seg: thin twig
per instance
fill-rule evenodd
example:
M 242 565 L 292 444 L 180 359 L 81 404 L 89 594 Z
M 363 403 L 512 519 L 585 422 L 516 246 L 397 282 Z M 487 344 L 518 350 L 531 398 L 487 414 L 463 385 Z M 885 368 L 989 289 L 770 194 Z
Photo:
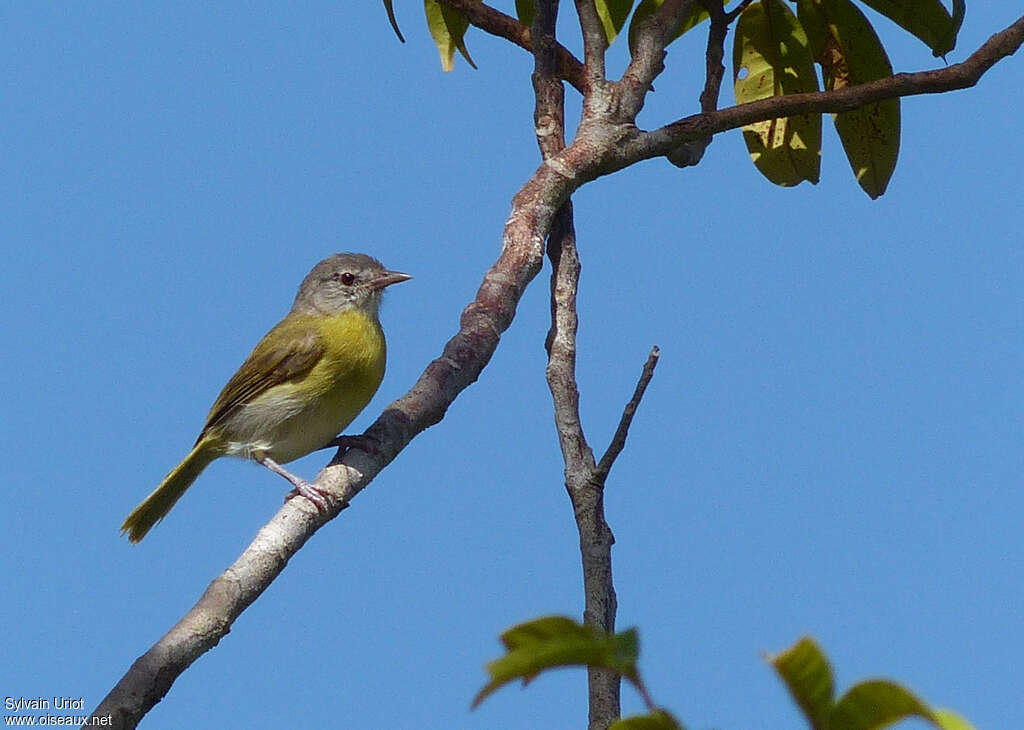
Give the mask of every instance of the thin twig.
M 731 14 L 726 13 L 722 4 L 716 0 L 698 0 L 710 16 L 710 24 L 706 49 L 706 73 L 705 84 L 699 99 L 702 112 L 707 113 L 717 110 L 720 90 L 725 71 L 723 63 L 724 53 L 724 46 Z M 683 168 L 696 165 L 700 162 L 713 137 L 708 136 L 701 139 L 685 143 L 665 154 L 668 161 L 677 166 Z M 750 0 L 746 0 L 740 5 L 744 5 Z
M 616 431 L 605 453 L 598 464 L 594 476 L 603 483 L 606 479 L 614 462 L 623 450 L 633 418 L 647 387 L 651 380 L 661 352 L 658 347 L 654 346 L 649 355 L 635 389 L 632 397 L 625 407 Z
M 535 9 L 531 32 L 536 41 L 534 48 L 534 69 L 532 80 L 535 96 L 535 132 L 542 159 L 546 160 L 565 149 L 564 114 L 564 88 L 557 74 L 557 51 L 556 28 L 559 0 L 539 0 L 535 4 Z
M 588 82 L 588 88 L 592 91 L 599 87 L 605 80 L 605 54 L 608 47 L 607 39 L 602 22 L 598 14 L 594 0 L 574 0 L 584 45 L 584 60 L 585 72 Z
M 477 0 L 438 0 L 443 4 L 458 10 L 464 14 L 472 25 L 488 33 L 505 39 L 529 52 L 533 53 L 532 31 L 514 18 Z M 585 93 L 587 86 L 583 63 L 568 50 L 560 45 L 556 46 L 557 75 L 578 90 L 581 94 Z
M 711 112 L 717 109 L 721 85 L 725 71 L 723 63 L 724 53 L 724 46 L 729 24 L 723 5 L 715 0 L 698 0 L 710 16 L 710 26 L 707 43 L 706 54 L 706 76 L 704 88 L 700 96 L 701 112 Z

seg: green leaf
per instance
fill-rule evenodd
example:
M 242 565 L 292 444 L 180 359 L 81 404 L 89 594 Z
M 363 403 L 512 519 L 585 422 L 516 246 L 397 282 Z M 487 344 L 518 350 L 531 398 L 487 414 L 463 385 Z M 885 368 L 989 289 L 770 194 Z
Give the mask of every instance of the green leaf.
M 733 52 L 734 90 L 737 102 L 741 104 L 772 97 L 819 90 L 806 34 L 795 16 L 780 0 L 760 0 L 747 7 L 741 15 L 737 26 Z M 743 136 L 752 160 L 762 174 L 775 184 L 793 187 L 806 179 L 815 185 L 819 179 L 821 146 L 821 115 L 815 114 L 769 120 L 743 126 Z
M 945 60 L 946 53 L 952 51 L 956 44 L 957 37 L 965 17 L 966 7 L 965 0 L 953 0 L 952 25 L 949 32 L 940 39 L 937 45 L 933 50 L 933 55 L 940 56 Z M 946 49 L 944 52 L 940 49 Z
M 642 0 L 634 13 L 628 31 L 628 40 L 631 53 L 635 47 L 635 41 L 637 29 L 640 22 L 657 12 L 665 0 Z M 679 26 L 673 29 L 665 43 L 666 47 L 685 33 L 710 17 L 699 2 L 695 2 L 688 15 L 683 18 Z M 723 0 L 723 5 L 727 4 L 730 0 Z
M 393 7 L 393 0 L 382 0 L 390 23 L 399 40 L 405 44 L 405 40 L 398 26 Z
M 669 713 L 665 710 L 657 709 L 646 715 L 640 715 L 618 720 L 611 725 L 607 730 L 685 730 L 681 724 Z
M 460 52 L 472 68 L 477 69 L 464 44 L 463 37 L 469 25 L 469 21 L 462 13 L 447 6 L 441 4 L 436 0 L 423 0 L 428 27 L 440 53 L 442 68 L 445 72 L 451 71 L 454 65 L 454 56 L 456 49 Z
M 535 6 L 534 0 L 516 0 L 515 5 L 518 20 L 525 26 L 530 27 L 534 16 Z
M 512 627 L 501 635 L 501 640 L 507 650 L 506 655 L 488 663 L 486 669 L 492 680 L 477 694 L 472 703 L 474 707 L 497 689 L 507 683 L 520 678 L 526 684 L 544 670 L 572 666 L 602 667 L 613 670 L 634 683 L 640 682 L 636 664 L 638 653 L 638 638 L 636 630 L 632 629 L 610 636 L 566 617 L 552 616 L 538 619 Z
M 939 0 L 860 0 L 865 4 L 887 17 L 918 38 L 931 48 L 934 56 L 944 56 L 955 47 L 957 35 L 965 13 L 965 0 L 953 0 L 953 15 L 946 9 Z
M 813 730 L 879 730 L 910 717 L 916 717 L 925 720 L 940 730 L 975 730 L 969 722 L 952 710 L 931 708 L 901 685 L 887 680 L 869 680 L 854 685 L 839 700 L 833 701 L 834 681 L 828 659 L 811 637 L 803 637 L 794 645 L 769 659 L 807 718 Z
M 591 635 L 593 631 L 571 618 L 560 616 L 548 616 L 515 625 L 501 634 L 500 639 L 505 648 L 511 651 L 567 636 L 585 638 Z
M 770 662 L 787 686 L 791 695 L 803 712 L 813 730 L 828 730 L 829 715 L 832 710 L 834 698 L 834 683 L 832 671 L 827 658 L 814 640 L 809 637 L 804 637 L 791 647 L 775 655 L 768 657 Z
M 634 0 L 595 0 L 596 9 L 603 26 L 608 45 L 610 45 L 618 35 L 624 25 L 632 8 Z
M 865 16 L 848 0 L 798 0 L 799 19 L 807 30 L 815 57 L 822 69 L 826 89 L 831 90 L 864 83 L 892 75 L 892 67 L 875 31 Z M 901 123 L 899 98 L 869 104 L 854 110 L 834 115 L 835 126 L 857 181 L 873 200 L 883 194 L 895 169 L 899 151 Z
M 957 713 L 950 709 L 932 709 L 932 720 L 936 726 L 942 730 L 975 730 L 974 726 Z
M 886 727 L 909 717 L 919 717 L 935 724 L 933 714 L 929 707 L 905 688 L 893 682 L 885 680 L 871 680 L 855 684 L 837 701 L 830 718 L 830 730 L 873 730 Z

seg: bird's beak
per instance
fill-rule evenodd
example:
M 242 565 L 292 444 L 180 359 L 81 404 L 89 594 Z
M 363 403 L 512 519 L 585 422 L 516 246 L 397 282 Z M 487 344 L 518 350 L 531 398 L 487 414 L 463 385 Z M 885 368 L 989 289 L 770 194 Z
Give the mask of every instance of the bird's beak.
M 395 271 L 385 270 L 369 282 L 372 289 L 381 290 L 390 285 L 412 279 L 411 275 Z

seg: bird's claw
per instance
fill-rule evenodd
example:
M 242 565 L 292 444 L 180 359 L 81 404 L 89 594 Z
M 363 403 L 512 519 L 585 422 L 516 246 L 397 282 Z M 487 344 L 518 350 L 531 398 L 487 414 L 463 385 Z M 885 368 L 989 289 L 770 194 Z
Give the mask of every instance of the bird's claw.
M 295 489 L 286 496 L 285 500 L 286 502 L 297 496 L 302 496 L 312 502 L 320 514 L 325 514 L 329 512 L 332 501 L 331 496 L 325 491 L 320 489 L 305 481 L 295 483 Z
M 340 435 L 330 441 L 325 447 L 336 447 L 347 450 L 355 448 L 374 456 L 379 456 L 382 450 L 381 445 L 378 439 L 372 436 L 362 434 L 360 435 Z

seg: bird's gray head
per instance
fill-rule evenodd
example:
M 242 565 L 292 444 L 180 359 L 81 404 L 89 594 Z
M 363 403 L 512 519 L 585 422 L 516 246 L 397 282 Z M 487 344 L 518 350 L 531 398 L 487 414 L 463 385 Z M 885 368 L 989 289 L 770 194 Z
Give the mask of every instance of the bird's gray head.
M 325 314 L 334 314 L 351 307 L 357 308 L 376 318 L 382 292 L 387 286 L 410 279 L 410 275 L 386 269 L 379 261 L 365 254 L 351 253 L 337 253 L 318 263 L 301 283 L 292 308 L 293 312 Z

